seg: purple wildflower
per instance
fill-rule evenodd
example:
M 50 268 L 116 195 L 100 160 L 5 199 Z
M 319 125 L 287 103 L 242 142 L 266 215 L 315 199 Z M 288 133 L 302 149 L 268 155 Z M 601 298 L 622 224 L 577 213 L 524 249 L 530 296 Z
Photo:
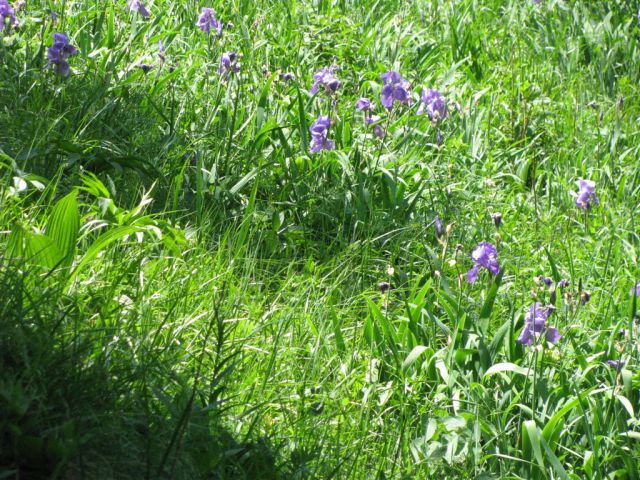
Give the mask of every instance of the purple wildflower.
M 560 339 L 560 333 L 555 327 L 551 327 L 547 325 L 548 316 L 556 309 L 552 306 L 544 307 L 537 301 L 530 309 L 525 316 L 525 325 L 517 340 L 518 344 L 532 346 L 536 335 L 546 334 L 545 336 L 547 341 L 554 343 Z
M 380 124 L 375 124 L 373 127 L 373 132 L 375 136 L 379 138 L 383 138 L 386 136 L 386 132 L 382 127 Z
M 237 54 L 234 52 L 226 52 L 222 54 L 220 62 L 220 67 L 218 73 L 223 76 L 230 72 L 236 73 L 239 72 L 239 68 L 237 64 Z
M 580 303 L 581 305 L 585 305 L 590 301 L 591 297 L 591 293 L 588 291 L 583 291 L 580 296 Z
M 202 9 L 201 15 L 197 23 L 197 27 L 198 26 L 202 32 L 207 33 L 214 29 L 217 31 L 217 36 L 221 38 L 222 34 L 223 25 L 217 18 L 214 9 L 206 7 Z
M 441 92 L 437 90 L 423 89 L 421 96 L 422 103 L 416 113 L 419 115 L 425 113 L 429 116 L 430 120 L 434 122 L 438 122 L 444 119 L 447 115 L 447 108 L 445 99 Z
M 58 74 L 65 77 L 69 75 L 70 68 L 68 62 L 68 58 L 77 54 L 77 49 L 69 43 L 68 37 L 66 33 L 53 33 L 54 44 L 48 49 L 48 65 L 53 65 L 56 72 Z
M 439 239 L 443 237 L 444 234 L 444 230 L 443 225 L 439 216 L 435 216 L 434 223 L 436 234 Z
M 340 88 L 342 84 L 335 75 L 338 68 L 335 64 L 328 67 L 322 68 L 316 71 L 313 77 L 314 82 L 310 90 L 310 95 L 315 95 L 319 90 L 322 85 L 328 92 L 335 93 Z
M 384 281 L 378 284 L 378 288 L 380 292 L 384 294 L 385 293 L 390 289 L 390 285 L 388 282 Z
M 154 68 L 152 65 L 146 64 L 139 64 L 138 67 L 139 68 L 142 70 L 145 75 Z
M 619 370 L 621 368 L 625 365 L 625 362 L 620 360 L 607 360 L 605 363 L 615 370 Z
M 370 100 L 366 98 L 361 98 L 356 102 L 355 107 L 357 110 L 365 112 L 369 112 L 372 108 L 372 104 Z
M 17 27 L 18 23 L 16 17 L 15 17 L 13 8 L 9 4 L 7 0 L 0 0 L 0 31 L 3 31 L 8 22 L 9 27 Z
M 128 0 L 128 6 L 131 12 L 132 11 L 137 10 L 140 14 L 142 17 L 146 18 L 150 16 L 150 12 L 148 10 L 145 6 L 142 0 Z
M 335 143 L 327 138 L 327 134 L 331 123 L 330 117 L 321 115 L 317 119 L 310 127 L 310 131 L 312 139 L 310 147 L 310 153 L 317 153 L 323 150 L 329 151 L 335 149 Z
M 568 286 L 570 282 L 566 279 L 562 279 L 558 282 L 557 286 L 558 288 L 563 289 L 567 287 Z
M 638 298 L 640 298 L 640 283 L 638 283 L 635 287 L 631 289 L 631 294 Z
M 280 75 L 280 80 L 285 82 L 289 82 L 294 80 L 295 79 L 295 75 L 291 72 L 287 72 L 285 73 Z
M 408 89 L 409 89 L 409 82 L 403 79 L 399 73 L 395 71 L 390 71 L 380 76 L 384 84 L 381 93 L 381 102 L 383 106 L 389 109 L 392 108 L 394 101 L 397 101 L 403 104 L 408 104 L 410 100 Z
M 593 205 L 599 205 L 599 201 L 595 193 L 595 182 L 588 180 L 580 180 L 577 182 L 579 189 L 575 199 L 575 203 L 578 208 L 583 209 L 590 210 Z
M 501 213 L 497 212 L 496 212 L 491 215 L 491 216 L 496 228 L 500 228 L 502 222 L 503 216 Z
M 500 271 L 500 267 L 497 260 L 497 250 L 493 245 L 487 242 L 481 242 L 473 249 L 471 256 L 475 265 L 467 272 L 467 279 L 469 283 L 474 283 L 478 277 L 480 267 L 485 267 L 493 276 L 498 275 Z

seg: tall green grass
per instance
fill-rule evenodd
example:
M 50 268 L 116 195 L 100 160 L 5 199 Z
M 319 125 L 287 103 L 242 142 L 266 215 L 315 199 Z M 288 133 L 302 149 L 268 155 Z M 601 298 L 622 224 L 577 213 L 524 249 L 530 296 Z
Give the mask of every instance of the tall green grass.
M 155 0 L 148 20 L 127 8 L 126 2 L 32 1 L 17 13 L 20 29 L 5 28 L 0 37 L 0 286 L 0 478 L 638 478 L 640 391 L 637 300 L 630 292 L 639 280 L 639 139 L 640 21 L 631 2 L 499 1 L 279 1 L 214 3 Z M 412 107 L 385 113 L 379 103 L 382 72 L 398 70 L 410 83 L 416 101 L 422 87 L 440 89 L 448 100 L 448 118 L 436 126 Z M 309 125 L 332 107 L 324 95 L 309 96 L 314 70 L 336 62 L 340 81 L 330 134 L 337 150 L 309 155 Z M 550 321 L 563 335 L 558 343 L 522 347 L 516 341 L 533 302 L 557 305 Z M 55 31 L 65 31 L 81 52 L 70 59 L 72 75 L 60 79 L 47 66 L 46 52 Z M 473 247 L 483 240 L 497 245 L 502 272 L 495 278 L 484 272 L 473 286 L 465 280 Z M 375 101 L 388 135 L 375 139 L 353 106 L 362 95 Z M 593 179 L 601 204 L 587 212 L 577 209 L 571 194 L 578 179 Z M 225 26 L 222 39 L 202 33 L 195 25 L 202 6 L 213 6 Z M 216 73 L 224 51 L 239 52 L 240 74 L 222 78 Z M 570 286 L 554 295 L 537 277 L 570 280 Z M 439 239 L 433 225 L 438 214 L 447 230 Z M 490 214 L 501 211 L 504 221 L 497 229 Z M 165 61 L 158 58 L 158 40 L 165 45 Z M 606 361 L 621 360 L 625 365 L 613 369 Z M 139 64 L 155 66 L 145 75 Z

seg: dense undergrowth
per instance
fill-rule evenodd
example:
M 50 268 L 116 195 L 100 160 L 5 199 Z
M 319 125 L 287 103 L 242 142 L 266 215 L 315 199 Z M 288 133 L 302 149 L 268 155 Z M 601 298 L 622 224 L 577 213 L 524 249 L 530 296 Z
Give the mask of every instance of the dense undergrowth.
M 9 5 L 0 0 L 0 252 L 0 478 L 205 478 L 209 479 L 450 478 L 640 478 L 640 381 L 637 314 L 640 186 L 639 134 L 640 22 L 634 2 L 496 1 L 263 1 L 257 2 L 30 0 Z M 200 20 L 206 6 L 216 13 Z

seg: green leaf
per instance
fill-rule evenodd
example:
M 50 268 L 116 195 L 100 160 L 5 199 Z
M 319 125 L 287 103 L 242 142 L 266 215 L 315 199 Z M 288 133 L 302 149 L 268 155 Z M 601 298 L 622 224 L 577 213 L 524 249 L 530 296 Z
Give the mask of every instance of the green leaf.
M 419 345 L 412 349 L 412 350 L 407 356 L 402 364 L 402 368 L 405 369 L 414 363 L 414 362 L 429 348 L 425 346 Z
M 485 372 L 484 377 L 485 378 L 496 373 L 509 372 L 515 373 L 521 375 L 528 376 L 532 374 L 531 370 L 527 368 L 524 368 L 515 364 L 507 362 L 499 363 L 492 366 Z
M 80 218 L 77 201 L 77 191 L 75 190 L 58 201 L 50 215 L 45 230 L 47 235 L 56 245 L 61 255 L 61 266 L 70 266 L 74 258 L 80 225 Z

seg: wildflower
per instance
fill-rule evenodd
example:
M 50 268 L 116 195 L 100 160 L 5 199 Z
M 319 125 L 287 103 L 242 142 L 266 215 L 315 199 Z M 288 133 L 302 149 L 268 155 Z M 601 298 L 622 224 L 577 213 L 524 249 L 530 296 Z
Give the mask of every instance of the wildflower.
M 419 115 L 426 112 L 432 122 L 438 122 L 444 119 L 447 115 L 446 101 L 442 93 L 437 90 L 423 89 L 421 96 L 422 103 L 416 113 Z
M 356 109 L 364 112 L 365 119 L 365 123 L 368 127 L 372 125 L 372 129 L 375 136 L 379 138 L 383 138 L 387 135 L 382 126 L 377 123 L 382 119 L 380 117 L 372 114 L 373 104 L 369 99 L 365 98 L 361 98 L 356 102 L 355 107 Z
M 18 26 L 18 23 L 14 13 L 13 8 L 9 4 L 7 0 L 0 0 L 0 31 L 4 30 L 5 26 L 14 27 L 14 28 Z
M 409 82 L 403 79 L 399 73 L 394 71 L 390 71 L 380 76 L 384 84 L 381 93 L 381 102 L 383 106 L 389 109 L 392 108 L 394 101 L 398 101 L 403 104 L 408 104 L 410 99 L 408 90 L 409 88 Z
M 631 294 L 636 296 L 634 297 L 636 297 L 640 298 L 640 283 L 638 283 L 635 287 L 631 289 Z
M 588 291 L 583 291 L 581 294 L 580 299 L 580 303 L 581 305 L 585 305 L 589 302 L 591 297 L 591 293 Z
M 625 364 L 625 362 L 620 360 L 607 360 L 606 363 L 612 368 L 616 370 L 618 370 L 624 366 Z
M 365 98 L 361 98 L 355 103 L 355 108 L 360 111 L 367 112 L 371 111 L 372 107 L 372 103 L 369 99 Z
M 388 282 L 384 281 L 378 284 L 378 288 L 380 292 L 384 294 L 385 293 L 390 289 L 390 285 Z
M 233 52 L 226 52 L 222 54 L 220 62 L 220 67 L 218 71 L 219 75 L 225 75 L 230 72 L 236 73 L 239 72 L 239 68 L 237 64 L 237 54 Z
M 469 283 L 474 283 L 477 279 L 480 267 L 485 267 L 493 276 L 498 275 L 500 271 L 500 267 L 497 260 L 497 250 L 493 245 L 487 242 L 481 242 L 473 249 L 471 256 L 475 264 L 467 273 L 467 279 Z
M 578 208 L 583 209 L 590 210 L 592 205 L 599 205 L 599 201 L 595 193 L 595 182 L 588 180 L 580 180 L 577 182 L 579 189 L 575 199 L 575 203 Z
M 286 82 L 292 81 L 295 79 L 295 75 L 291 72 L 287 72 L 285 73 L 280 75 L 280 80 Z
M 563 289 L 567 287 L 568 286 L 570 282 L 566 279 L 562 279 L 558 282 L 557 286 L 558 288 Z
M 501 213 L 497 212 L 496 212 L 491 215 L 491 216 L 496 228 L 500 228 L 502 222 L 503 216 Z
M 128 0 L 128 6 L 131 12 L 132 11 L 137 10 L 140 14 L 142 17 L 146 18 L 150 16 L 150 12 L 148 10 L 145 6 L 142 0 Z
M 162 41 L 161 40 L 157 42 L 158 50 L 158 56 L 161 62 L 164 62 L 165 60 L 165 47 Z
M 443 237 L 444 233 L 443 225 L 439 216 L 435 216 L 434 223 L 436 234 L 439 239 Z
M 327 138 L 328 129 L 329 129 L 331 121 L 329 116 L 324 116 L 320 115 L 310 128 L 310 132 L 312 137 L 310 148 L 310 153 L 317 153 L 323 150 L 329 151 L 335 149 L 335 143 Z
M 314 82 L 310 90 L 310 95 L 315 95 L 319 90 L 322 85 L 328 92 L 335 93 L 340 88 L 342 84 L 335 75 L 338 68 L 335 64 L 328 67 L 322 68 L 316 71 L 313 77 Z
M 206 7 L 202 9 L 201 15 L 197 23 L 197 25 L 201 31 L 208 34 L 213 29 L 217 30 L 217 36 L 221 38 L 222 34 L 223 25 L 217 18 L 214 9 Z
M 152 65 L 146 64 L 139 64 L 138 67 L 139 68 L 142 70 L 145 75 L 154 68 Z
M 380 138 L 384 138 L 386 135 L 386 133 L 384 129 L 379 124 L 375 124 L 373 127 L 373 132 L 376 137 Z
M 525 325 L 517 340 L 518 344 L 532 346 L 536 335 L 546 334 L 545 337 L 548 342 L 555 343 L 561 338 L 559 332 L 556 328 L 547 325 L 548 316 L 556 309 L 552 306 L 544 307 L 537 301 L 530 309 L 525 316 Z
M 54 44 L 48 49 L 48 65 L 53 65 L 56 72 L 58 74 L 65 77 L 69 75 L 70 68 L 68 62 L 68 58 L 77 54 L 77 49 L 69 43 L 68 37 L 66 33 L 53 33 Z

